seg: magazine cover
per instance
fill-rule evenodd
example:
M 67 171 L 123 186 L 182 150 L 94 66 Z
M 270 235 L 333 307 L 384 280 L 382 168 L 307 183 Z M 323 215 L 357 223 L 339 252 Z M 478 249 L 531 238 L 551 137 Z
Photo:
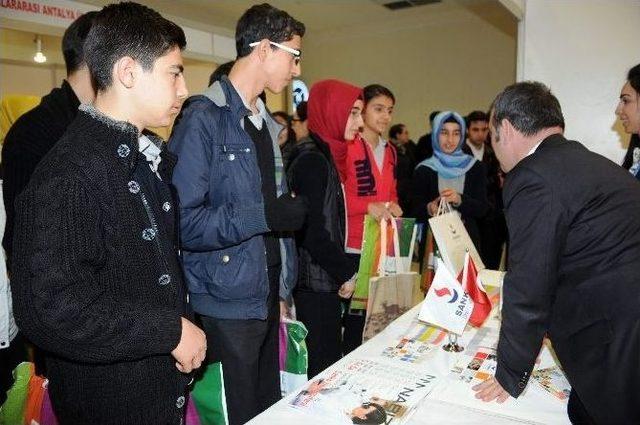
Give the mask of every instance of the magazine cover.
M 360 359 L 344 364 L 339 368 L 329 370 L 320 377 L 311 381 L 307 386 L 290 401 L 290 406 L 318 417 L 326 418 L 326 423 L 345 424 L 401 424 L 405 423 L 421 400 L 431 391 L 435 384 L 436 377 L 427 373 L 421 373 L 411 369 L 377 362 L 372 360 Z

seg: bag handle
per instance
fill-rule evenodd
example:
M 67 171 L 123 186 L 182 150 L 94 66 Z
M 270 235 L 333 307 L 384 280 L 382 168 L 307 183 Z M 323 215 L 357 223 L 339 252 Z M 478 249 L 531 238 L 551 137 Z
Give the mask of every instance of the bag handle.
M 417 224 L 414 224 L 412 231 L 409 253 L 409 264 L 411 264 L 413 257 L 414 250 L 417 237 L 417 228 L 418 228 Z
M 378 263 L 378 276 L 386 276 L 385 266 L 387 257 L 387 219 L 382 219 L 380 223 L 381 229 L 381 242 L 380 255 Z M 396 264 L 396 273 L 405 272 L 402 266 L 402 262 L 400 259 L 400 251 L 399 234 L 396 219 L 390 219 L 393 232 L 394 256 L 394 260 Z M 415 234 L 415 226 L 414 228 L 414 236 Z
M 451 206 L 445 199 L 441 198 L 439 202 L 438 209 L 435 216 L 439 216 L 444 214 L 453 212 L 453 210 Z

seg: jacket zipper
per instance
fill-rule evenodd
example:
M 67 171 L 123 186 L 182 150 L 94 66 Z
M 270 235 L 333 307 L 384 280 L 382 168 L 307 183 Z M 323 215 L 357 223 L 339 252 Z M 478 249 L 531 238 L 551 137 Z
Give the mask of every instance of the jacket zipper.
M 169 270 L 161 245 L 160 240 L 160 236 L 159 231 L 155 217 L 141 188 L 140 194 L 144 207 L 153 230 L 155 234 L 154 239 L 159 252 L 159 256 L 161 257 L 164 268 L 165 274 L 169 275 Z

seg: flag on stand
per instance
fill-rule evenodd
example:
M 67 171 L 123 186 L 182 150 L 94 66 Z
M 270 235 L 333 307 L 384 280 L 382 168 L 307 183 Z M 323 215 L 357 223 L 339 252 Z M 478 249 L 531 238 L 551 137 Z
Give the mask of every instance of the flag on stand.
M 471 314 L 473 310 L 473 302 L 457 280 L 453 276 L 441 260 L 437 258 L 436 271 L 433 281 L 427 293 L 418 317 L 421 320 L 443 328 L 458 335 L 462 334 Z
M 463 269 L 458 277 L 463 289 L 473 301 L 473 310 L 469 319 L 469 323 L 475 327 L 480 327 L 484 322 L 491 312 L 492 306 L 488 296 L 478 278 L 478 273 L 475 264 L 468 252 L 465 257 L 465 261 Z

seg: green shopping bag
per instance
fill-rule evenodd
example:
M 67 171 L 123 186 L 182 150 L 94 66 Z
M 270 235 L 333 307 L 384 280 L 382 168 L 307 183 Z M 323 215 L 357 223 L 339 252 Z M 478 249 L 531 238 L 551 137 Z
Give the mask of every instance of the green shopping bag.
M 29 382 L 34 372 L 33 364 L 29 362 L 22 362 L 13 370 L 14 383 L 7 393 L 7 398 L 5 402 L 0 408 L 0 424 L 5 425 L 20 424 L 24 423 L 25 409 L 28 394 Z
M 366 310 L 368 300 L 369 286 L 370 279 L 378 276 L 378 263 L 380 259 L 381 248 L 380 244 L 381 238 L 381 224 L 370 216 L 366 214 L 364 223 L 363 240 L 355 290 L 351 300 L 350 309 L 357 310 Z M 411 218 L 395 218 L 399 235 L 399 260 L 405 265 L 405 269 L 410 270 L 412 250 L 413 250 L 415 219 Z M 386 262 L 383 266 L 387 273 L 395 274 L 396 258 L 398 254 L 394 252 L 393 242 L 393 233 L 387 233 Z M 388 226 L 388 232 L 393 232 L 393 226 Z
M 284 319 L 280 324 L 279 333 L 279 344 L 280 382 L 282 397 L 296 390 L 307 382 L 308 354 L 305 339 L 308 331 L 302 322 L 288 319 Z
M 207 365 L 203 374 L 196 382 L 191 393 L 200 421 L 200 425 L 224 425 L 228 424 L 228 418 L 224 388 L 224 380 L 221 362 L 218 362 Z
M 368 296 L 369 282 L 370 278 L 376 274 L 377 266 L 380 250 L 380 225 L 373 217 L 367 215 L 365 216 L 361 254 L 354 293 L 351 300 L 350 309 L 357 310 L 362 310 L 366 309 Z

